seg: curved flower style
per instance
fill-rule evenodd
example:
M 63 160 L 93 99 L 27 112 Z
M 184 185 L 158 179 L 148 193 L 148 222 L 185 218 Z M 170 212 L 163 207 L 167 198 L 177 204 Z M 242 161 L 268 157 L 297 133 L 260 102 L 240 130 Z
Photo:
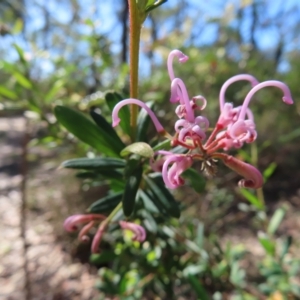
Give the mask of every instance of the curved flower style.
M 167 63 L 169 76 L 171 81 L 175 78 L 173 70 L 173 61 L 176 56 L 181 64 L 182 63 L 186 62 L 189 59 L 188 56 L 187 56 L 179 50 L 175 49 L 176 50 L 171 51 L 168 57 L 168 59 Z
M 247 112 L 248 106 L 254 94 L 259 90 L 265 87 L 272 86 L 276 87 L 282 90 L 284 94 L 283 99 L 282 97 L 283 102 L 289 105 L 294 104 L 289 90 L 287 86 L 283 83 L 275 80 L 267 81 L 261 83 L 257 85 L 248 93 L 240 110 L 237 121 L 233 123 L 231 127 L 227 131 L 230 137 L 241 142 L 245 142 L 249 143 L 253 142 L 256 138 L 257 134 L 255 130 L 255 124 L 253 120 L 245 120 Z
M 135 104 L 145 109 L 151 118 L 158 133 L 166 132 L 165 131 L 163 127 L 152 110 L 143 102 L 137 99 L 136 99 L 131 98 L 120 101 L 114 108 L 112 114 L 112 118 L 113 122 L 112 126 L 114 127 L 118 125 L 121 120 L 120 119 L 118 116 L 118 113 L 121 108 L 126 105 L 131 104 Z
M 124 221 L 120 221 L 119 223 L 122 229 L 129 230 L 134 233 L 134 235 L 132 239 L 133 241 L 137 241 L 141 243 L 142 242 L 146 239 L 146 233 L 145 229 L 141 226 L 137 224 L 129 222 Z
M 106 217 L 106 216 L 99 214 L 76 214 L 78 215 L 73 215 L 69 217 L 65 220 L 64 225 L 65 230 L 69 232 L 73 232 L 78 230 L 78 225 L 81 225 L 87 223 L 85 226 L 83 226 L 78 235 L 79 240 L 85 242 L 89 241 L 88 233 L 91 228 L 98 222 L 102 222 Z M 98 229 L 94 238 L 93 237 L 92 248 L 91 246 L 92 253 L 97 253 L 98 251 L 98 247 L 105 229 L 106 225 L 104 226 L 105 223 L 101 223 L 100 227 Z
M 64 222 L 64 226 L 65 230 L 69 232 L 73 232 L 78 230 L 78 225 L 82 225 L 85 224 L 80 231 L 78 235 L 79 240 L 83 242 L 89 241 L 88 233 L 90 229 L 100 222 L 100 224 L 94 237 L 92 242 L 91 249 L 91 253 L 99 253 L 99 245 L 102 239 L 104 233 L 108 225 L 107 221 L 103 222 L 106 218 L 106 216 L 98 214 L 76 214 L 78 215 L 73 215 L 67 218 Z M 146 237 L 145 229 L 141 226 L 136 224 L 123 221 L 120 221 L 119 223 L 122 229 L 126 229 L 131 230 L 135 234 L 132 240 L 136 240 L 140 242 L 144 241 Z
M 259 83 L 257 79 L 251 75 L 247 74 L 241 74 L 228 79 L 222 86 L 219 97 L 220 107 L 220 115 L 216 124 L 206 142 L 204 143 L 209 126 L 209 122 L 207 118 L 203 116 L 195 116 L 195 110 L 203 111 L 207 103 L 206 99 L 202 96 L 196 96 L 190 99 L 184 83 L 180 78 L 176 78 L 173 71 L 173 61 L 174 57 L 178 58 L 179 62 L 184 62 L 189 58 L 178 50 L 173 50 L 170 54 L 168 60 L 168 70 L 171 81 L 171 90 L 170 103 L 179 103 L 175 111 L 179 119 L 174 123 L 175 135 L 165 134 L 171 141 L 172 146 L 180 145 L 188 150 L 186 154 L 176 154 L 169 151 L 159 151 L 154 154 L 163 156 L 157 159 L 151 158 L 150 163 L 151 167 L 156 171 L 162 172 L 163 179 L 168 188 L 173 189 L 182 185 L 184 181 L 181 175 L 185 170 L 191 167 L 194 160 L 200 160 L 202 163 L 202 168 L 209 174 L 214 175 L 216 170 L 215 160 L 223 160 L 224 164 L 245 178 L 239 182 L 239 186 L 251 188 L 259 188 L 263 183 L 263 178 L 259 171 L 254 167 L 227 154 L 218 152 L 220 149 L 227 151 L 233 148 L 241 148 L 244 143 L 252 143 L 257 137 L 254 118 L 252 113 L 248 106 L 254 94 L 259 90 L 265 87 L 272 86 L 276 87 L 282 90 L 284 94 L 283 98 L 283 102 L 287 104 L 292 104 L 293 102 L 289 88 L 283 83 L 278 81 L 272 80 Z M 241 80 L 250 82 L 252 87 L 241 106 L 234 107 L 232 103 L 225 102 L 225 94 L 228 87 L 233 83 Z M 159 133 L 166 133 L 166 132 L 152 111 L 142 101 L 135 99 L 126 99 L 117 104 L 113 112 L 113 126 L 116 126 L 120 121 L 118 114 L 119 109 L 124 105 L 133 103 L 138 105 L 147 110 L 156 128 Z
M 193 122 L 195 117 L 194 116 L 194 112 L 191 105 L 186 88 L 182 80 L 178 78 L 176 78 L 172 81 L 171 88 L 171 93 L 170 102 L 173 103 L 180 101 L 180 104 L 184 106 L 186 111 L 185 116 L 188 121 Z
M 195 140 L 201 139 L 199 140 L 204 140 L 206 136 L 205 132 L 206 132 L 209 126 L 209 122 L 205 117 L 199 116 L 195 118 L 194 122 L 188 122 L 187 120 L 181 119 L 175 122 L 175 130 L 178 134 L 178 140 L 183 143 L 185 143 L 187 138 L 191 138 L 193 140 L 197 139 Z
M 184 184 L 184 180 L 180 175 L 186 170 L 192 166 L 193 160 L 191 156 L 182 155 L 178 154 L 169 154 L 166 158 L 164 164 L 163 163 L 162 173 L 163 179 L 167 187 L 171 189 L 174 189 Z M 169 167 L 170 164 L 173 164 L 170 168 Z
M 242 80 L 248 81 L 251 83 L 252 87 L 255 87 L 259 82 L 254 76 L 247 74 L 241 74 L 232 77 L 229 79 L 222 85 L 219 96 L 220 106 L 220 110 L 222 113 L 225 103 L 225 94 L 228 87 L 233 83 L 239 81 L 244 81 Z
M 78 230 L 78 225 L 83 225 L 81 224 L 93 222 L 97 220 L 98 221 L 104 220 L 106 218 L 104 215 L 98 214 L 78 214 L 68 217 L 64 222 L 64 226 L 65 230 L 69 232 L 73 232 Z

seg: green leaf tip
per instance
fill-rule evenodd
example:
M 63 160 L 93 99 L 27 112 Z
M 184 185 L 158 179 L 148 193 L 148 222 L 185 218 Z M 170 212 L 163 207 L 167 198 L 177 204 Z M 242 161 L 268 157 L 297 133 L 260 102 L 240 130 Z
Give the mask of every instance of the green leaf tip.
M 154 156 L 154 152 L 150 145 L 144 142 L 136 142 L 126 147 L 121 151 L 120 155 L 123 157 L 124 157 L 130 154 L 137 154 L 143 157 L 150 158 Z

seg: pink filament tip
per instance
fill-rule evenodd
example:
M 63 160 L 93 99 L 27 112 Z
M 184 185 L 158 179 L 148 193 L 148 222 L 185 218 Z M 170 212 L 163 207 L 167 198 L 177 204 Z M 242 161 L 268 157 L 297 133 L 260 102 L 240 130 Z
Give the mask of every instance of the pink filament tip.
M 176 50 L 171 51 L 168 57 L 167 65 L 170 79 L 172 81 L 175 77 L 173 69 L 173 63 L 174 57 L 177 57 L 180 63 L 183 63 L 187 61 L 188 60 L 188 56 L 187 56 L 182 52 L 180 50 L 174 49 Z
M 152 110 L 143 102 L 137 99 L 131 98 L 120 101 L 121 102 L 117 103 L 113 110 L 112 114 L 113 126 L 114 127 L 118 125 L 120 121 L 120 118 L 118 117 L 118 113 L 121 108 L 126 105 L 133 104 L 137 105 L 146 110 L 152 120 L 157 131 L 158 132 L 164 132 L 164 128 L 163 127 Z

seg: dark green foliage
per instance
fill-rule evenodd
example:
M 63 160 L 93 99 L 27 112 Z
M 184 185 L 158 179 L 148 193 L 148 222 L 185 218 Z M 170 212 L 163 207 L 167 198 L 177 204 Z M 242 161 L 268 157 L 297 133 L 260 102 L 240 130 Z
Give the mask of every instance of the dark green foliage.
M 113 144 L 115 144 L 116 149 L 120 149 L 125 147 L 125 145 L 120 138 L 116 132 L 112 127 L 111 124 L 108 123 L 105 117 L 104 117 L 100 114 L 94 109 L 93 108 L 90 110 L 90 114 L 93 119 L 95 122 L 104 133 L 105 131 L 105 136 L 107 140 Z
M 95 170 L 99 171 L 115 169 L 124 168 L 126 163 L 125 160 L 120 159 L 116 158 L 104 157 L 88 158 L 84 157 L 86 158 L 78 158 L 65 161 L 61 164 L 62 167 L 67 168 L 80 169 L 91 170 Z
M 124 192 L 122 200 L 123 206 L 123 211 L 125 216 L 129 217 L 132 213 L 134 209 L 136 200 L 136 198 L 139 187 L 142 177 L 142 173 L 143 171 L 142 166 L 138 166 L 126 179 L 126 183 Z
M 182 175 L 184 178 L 188 179 L 188 181 L 197 193 L 203 193 L 205 189 L 206 182 L 204 177 L 203 174 L 196 170 L 192 168 L 187 169 Z
M 174 198 L 171 193 L 167 190 L 165 186 L 161 176 L 156 175 L 154 176 L 145 176 L 145 181 L 147 184 L 148 188 L 145 192 L 149 195 L 148 196 L 159 209 L 162 212 L 168 215 L 177 218 L 181 217 L 180 216 L 180 211 L 179 204 Z
M 110 213 L 120 202 L 122 198 L 123 192 L 119 192 L 121 193 L 113 194 L 109 195 L 100 199 L 95 202 L 89 207 L 87 211 L 91 213 Z
M 148 141 L 148 132 L 149 126 L 152 121 L 150 117 L 147 112 L 143 109 L 140 110 L 137 121 L 137 130 L 136 139 L 137 141 L 146 142 Z M 147 102 L 146 104 L 149 108 L 153 109 L 154 105 L 154 102 Z
M 87 118 L 81 113 L 70 108 L 62 106 L 56 106 L 54 110 L 55 115 L 57 119 L 67 130 L 73 134 L 79 139 L 87 144 L 91 146 L 101 153 L 114 157 L 118 157 L 120 152 L 123 148 L 119 140 L 120 139 L 115 139 L 105 130 L 108 124 L 106 121 L 102 123 L 105 124 L 102 128 L 95 125 L 92 121 Z

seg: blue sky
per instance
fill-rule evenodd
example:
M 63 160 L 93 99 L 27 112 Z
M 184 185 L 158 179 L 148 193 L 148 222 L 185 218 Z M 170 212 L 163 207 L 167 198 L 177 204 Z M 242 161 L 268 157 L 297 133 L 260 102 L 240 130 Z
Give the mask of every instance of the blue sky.
M 207 21 L 224 16 L 224 12 L 226 12 L 225 16 L 229 18 L 230 12 L 235 11 L 241 3 L 251 3 L 251 0 L 229 0 L 225 1 L 221 0 L 211 0 L 207 1 L 193 0 L 188 0 L 189 5 L 188 14 L 193 23 L 193 29 L 195 32 L 205 24 L 206 24 L 204 29 L 196 42 L 199 46 L 211 43 L 215 40 L 217 27 L 215 24 Z M 116 54 L 120 49 L 119 41 L 121 33 L 121 29 L 117 21 L 115 7 L 111 4 L 116 2 L 108 1 L 85 0 L 80 2 L 81 6 L 80 16 L 82 20 L 87 19 L 94 15 L 93 21 L 97 23 L 97 32 L 105 34 L 109 34 L 109 38 L 113 40 L 112 49 Z M 286 26 L 290 26 L 297 21 L 297 14 L 300 15 L 300 1 L 296 0 L 264 0 L 266 6 L 265 15 L 265 20 L 266 24 L 277 15 L 292 10 L 288 19 L 284 20 Z M 256 31 L 256 38 L 258 45 L 262 50 L 267 51 L 275 47 L 278 41 L 279 35 L 277 28 L 274 26 L 267 26 Z M 70 21 L 71 16 L 70 12 L 72 8 L 67 1 L 48 0 L 47 4 L 53 18 L 67 26 Z M 28 30 L 32 32 L 40 30 L 44 26 L 43 11 L 36 5 L 27 5 Z M 27 51 L 32 50 L 32 46 L 20 36 L 12 38 L 10 37 L 0 37 L 0 48 L 5 49 L 9 49 L 11 43 L 16 42 Z M 246 7 L 245 11 L 246 17 L 242 25 L 242 29 L 245 40 L 248 39 L 251 22 L 251 9 Z M 293 41 L 286 45 L 285 51 L 289 51 L 294 48 L 299 47 L 299 40 L 291 37 L 289 32 L 281 32 L 287 39 Z M 46 58 L 42 60 L 45 70 L 51 71 L 51 63 Z M 164 6 L 164 8 L 173 8 L 179 1 L 169 0 Z M 76 29 L 84 33 L 88 34 L 91 29 L 83 24 Z M 9 54 L 7 58 L 14 60 L 17 57 L 15 53 L 5 51 Z M 78 49 L 84 52 L 85 48 L 84 42 L 78 42 Z M 101 8 L 98 7 L 98 14 L 93 13 L 96 11 L 95 3 L 100 4 Z M 164 30 L 172 30 L 172 24 L 166 29 L 167 24 L 164 24 Z M 141 58 L 146 66 L 147 61 L 142 53 Z M 233 27 L 238 26 L 233 20 L 229 25 Z M 36 3 L 44 4 L 44 0 L 36 0 Z M 283 63 L 282 70 L 287 69 L 287 66 Z M 57 55 L 54 51 L 50 55 Z M 27 0 L 27 3 L 32 3 L 31 0 Z M 147 66 L 144 70 L 147 75 Z M 42 46 L 42 40 L 39 45 Z

